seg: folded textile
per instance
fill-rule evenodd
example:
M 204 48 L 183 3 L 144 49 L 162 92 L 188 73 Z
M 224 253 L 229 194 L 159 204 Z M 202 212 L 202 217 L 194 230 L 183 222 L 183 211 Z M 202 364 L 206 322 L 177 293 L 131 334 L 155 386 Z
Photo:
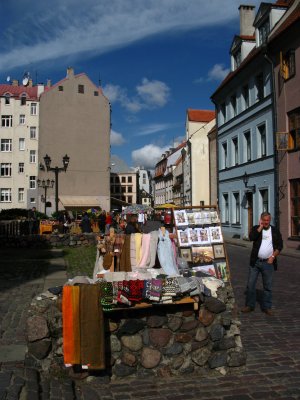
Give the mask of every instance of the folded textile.
M 171 296 L 172 297 L 176 296 L 180 289 L 177 278 L 175 277 L 168 277 L 164 279 L 163 284 L 162 291 L 162 295 L 163 297 L 167 296 Z
M 144 281 L 140 280 L 130 280 L 129 283 L 129 296 L 128 298 L 129 300 L 134 302 L 138 302 L 142 300 L 144 284 Z
M 221 280 L 214 277 L 206 277 L 201 279 L 206 288 L 210 290 L 213 297 L 217 297 L 217 291 L 219 287 L 224 287 L 224 282 Z
M 151 281 L 150 298 L 151 301 L 159 301 L 161 296 L 162 288 L 162 280 L 160 279 L 152 279 Z
M 144 285 L 142 294 L 142 298 L 146 300 L 149 300 L 150 299 L 151 283 L 151 279 L 146 279 L 148 280 L 144 280 Z

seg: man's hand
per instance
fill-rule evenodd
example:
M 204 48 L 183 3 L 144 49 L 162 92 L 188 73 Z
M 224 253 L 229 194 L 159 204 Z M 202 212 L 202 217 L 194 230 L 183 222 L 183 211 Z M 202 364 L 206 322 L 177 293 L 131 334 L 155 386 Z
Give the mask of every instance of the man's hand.
M 263 223 L 261 219 L 259 221 L 259 226 L 257 230 L 259 232 L 261 232 L 263 229 Z
M 273 255 L 269 257 L 267 263 L 269 264 L 273 264 L 273 263 L 275 259 L 275 258 Z

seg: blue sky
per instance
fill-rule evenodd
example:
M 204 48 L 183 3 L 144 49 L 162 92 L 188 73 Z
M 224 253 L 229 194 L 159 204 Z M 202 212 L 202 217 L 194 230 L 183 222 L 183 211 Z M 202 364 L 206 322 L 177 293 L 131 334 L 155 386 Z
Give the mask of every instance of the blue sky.
M 141 165 L 151 169 L 164 150 L 173 145 L 174 141 L 184 137 L 186 109 L 215 109 L 209 97 L 229 71 L 229 50 L 234 35 L 239 33 L 239 1 L 233 0 L 85 0 L 0 0 L 0 83 L 5 83 L 7 75 L 20 80 L 24 73 L 29 71 L 34 81 L 45 83 L 48 78 L 54 83 L 65 77 L 67 67 L 72 65 L 76 74 L 85 72 L 96 85 L 100 80 L 104 92 L 111 101 L 112 113 L 111 152 L 126 161 L 128 165 Z M 254 0 L 249 3 L 258 6 L 261 2 Z

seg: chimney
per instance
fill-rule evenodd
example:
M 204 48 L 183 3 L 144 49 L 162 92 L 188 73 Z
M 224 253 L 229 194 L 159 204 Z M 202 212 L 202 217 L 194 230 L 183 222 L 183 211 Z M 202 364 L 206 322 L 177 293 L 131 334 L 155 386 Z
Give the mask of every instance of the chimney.
M 12 86 L 19 86 L 19 84 L 18 80 L 14 79 L 12 81 Z
M 28 87 L 33 87 L 33 80 L 31 79 L 29 79 Z
M 253 36 L 254 32 L 254 29 L 253 24 L 255 16 L 254 12 L 255 10 L 255 6 L 249 5 L 240 5 L 239 9 L 240 15 L 240 35 L 243 36 Z
M 52 86 L 51 81 L 50 79 L 47 79 L 47 87 L 50 88 Z
M 71 78 L 74 77 L 74 69 L 72 67 L 68 67 L 67 70 L 67 78 Z

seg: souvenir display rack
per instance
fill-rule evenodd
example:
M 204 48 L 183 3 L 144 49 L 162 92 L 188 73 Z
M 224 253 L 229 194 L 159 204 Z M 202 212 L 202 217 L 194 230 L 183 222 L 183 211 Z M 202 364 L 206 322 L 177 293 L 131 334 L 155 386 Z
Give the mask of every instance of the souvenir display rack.
M 210 205 L 204 206 L 191 206 L 178 208 L 173 210 L 174 225 L 177 237 L 179 256 L 187 262 L 188 268 L 186 272 L 196 276 L 204 276 L 210 275 L 220 279 L 226 282 L 230 282 L 230 272 L 228 259 L 224 243 L 221 227 L 218 206 Z

